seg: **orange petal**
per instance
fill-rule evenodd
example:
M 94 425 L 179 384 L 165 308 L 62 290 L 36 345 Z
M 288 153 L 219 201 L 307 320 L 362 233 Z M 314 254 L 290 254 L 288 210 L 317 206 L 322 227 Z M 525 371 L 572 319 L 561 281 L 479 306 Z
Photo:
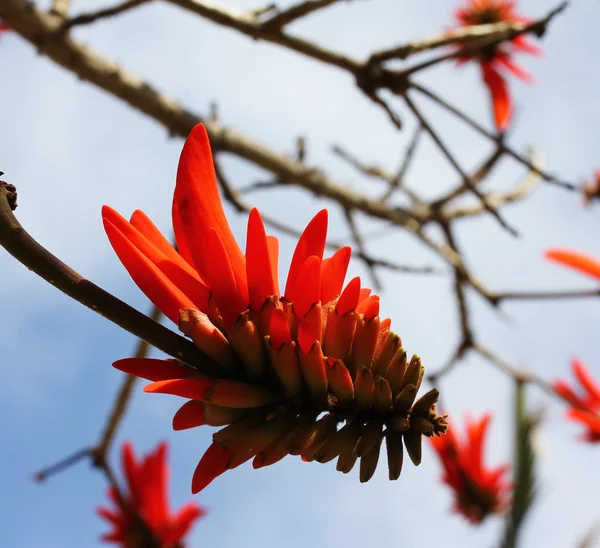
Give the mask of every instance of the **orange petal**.
M 185 378 L 190 374 L 190 370 L 177 361 L 169 359 L 133 358 L 128 358 L 115 361 L 112 366 L 123 372 L 154 382 L 164 380 L 180 378 Z
M 295 249 L 290 266 L 284 296 L 292 300 L 289 296 L 294 289 L 301 269 L 307 258 L 314 255 L 322 259 L 325 246 L 326 236 L 327 232 L 328 216 L 327 210 L 321 210 L 310 222 L 305 229 L 302 234 Z
M 259 407 L 271 403 L 277 398 L 276 394 L 263 387 L 237 381 L 223 380 L 219 380 L 214 383 L 204 391 L 202 399 L 210 403 L 220 406 L 237 409 Z
M 205 406 L 201 401 L 195 400 L 190 400 L 184 404 L 174 415 L 172 423 L 173 430 L 178 431 L 197 427 L 206 424 L 205 417 Z
M 282 309 L 274 309 L 271 315 L 269 329 L 270 341 L 273 347 L 277 350 L 284 344 L 291 342 L 291 336 L 289 326 L 286 319 L 285 314 Z
M 163 273 L 125 237 L 121 231 L 110 221 L 104 220 L 105 230 L 114 250 L 134 281 L 146 296 L 170 319 L 176 324 L 178 321 L 180 308 L 194 308 L 195 304 Z
M 193 128 L 184 145 L 179 161 L 176 186 L 173 202 L 173 222 L 177 243 L 184 258 L 196 267 L 203 279 L 207 279 L 206 271 L 212 258 L 205 244 L 209 231 L 215 229 L 224 245 L 238 286 L 242 294 L 247 298 L 246 270 L 244 257 L 231 231 L 223 209 L 218 189 L 209 140 L 206 130 L 201 123 Z
M 186 271 L 186 272 L 202 281 L 197 271 L 186 261 L 183 258 L 143 211 L 139 210 L 135 210 L 131 216 L 130 223 L 170 260 Z
M 320 298 L 321 274 L 321 260 L 318 256 L 311 255 L 305 261 L 301 268 L 294 288 L 290 293 L 289 297 L 293 304 L 293 309 L 295 314 L 298 319 L 302 319 L 313 305 L 318 302 Z
M 600 280 L 600 261 L 588 255 L 574 251 L 563 249 L 550 249 L 545 254 L 546 258 L 554 261 L 594 277 Z
M 216 382 L 213 380 L 179 379 L 171 379 L 167 380 L 154 382 L 144 387 L 144 392 L 151 393 L 158 393 L 174 395 L 190 399 L 202 400 L 206 389 Z
M 275 236 L 267 235 L 267 241 L 269 250 L 271 269 L 272 267 L 272 278 L 274 282 L 275 291 L 275 295 L 280 296 L 280 293 L 278 279 L 279 274 L 278 273 L 279 244 L 278 240 Z
M 323 260 L 322 265 L 321 280 L 320 299 L 323 304 L 327 303 L 339 296 L 342 290 L 350 259 L 351 253 L 351 249 L 348 245 L 341 248 L 330 258 Z
M 491 95 L 495 124 L 498 130 L 503 131 L 508 127 L 512 114 L 512 105 L 508 89 L 505 81 L 499 73 L 492 67 L 490 63 L 483 63 L 481 66 L 484 80 Z
M 364 315 L 367 320 L 371 319 L 379 314 L 380 302 L 380 297 L 376 295 L 371 295 L 368 297 L 358 305 L 358 312 Z
M 575 375 L 580 383 L 585 389 L 587 392 L 590 400 L 596 405 L 600 405 L 600 387 L 592 376 L 589 371 L 581 361 L 575 358 L 572 362 L 572 367 Z
M 351 280 L 343 291 L 336 305 L 336 311 L 339 316 L 343 316 L 350 310 L 354 309 L 358 306 L 359 298 L 361 290 L 360 285 L 360 277 L 356 277 Z
M 206 279 L 211 287 L 213 296 L 219 312 L 227 328 L 231 328 L 241 313 L 247 308 L 248 304 L 238 287 L 225 246 L 216 230 L 210 229 L 202 246 L 210 253 L 211 260 L 206 264 Z
M 169 250 L 167 255 L 117 212 L 105 205 L 102 209 L 103 220 L 114 224 L 120 232 L 183 292 L 190 299 L 195 303 L 196 307 L 203 311 L 208 310 L 209 291 L 197 274 L 175 251 L 163 238 L 164 242 L 160 242 L 161 247 Z M 155 229 L 158 235 L 162 238 L 159 232 Z M 170 259 L 174 256 L 175 260 Z
M 213 481 L 217 477 L 226 471 L 233 455 L 233 451 L 223 448 L 214 441 L 204 454 L 199 463 L 194 473 L 192 481 L 192 493 L 195 494 L 201 491 Z
M 276 295 L 276 290 L 273 275 L 273 270 L 267 237 L 262 219 L 258 211 L 255 207 L 250 213 L 248 221 L 248 227 L 246 249 L 246 265 L 250 303 L 254 311 L 258 311 L 269 296 Z

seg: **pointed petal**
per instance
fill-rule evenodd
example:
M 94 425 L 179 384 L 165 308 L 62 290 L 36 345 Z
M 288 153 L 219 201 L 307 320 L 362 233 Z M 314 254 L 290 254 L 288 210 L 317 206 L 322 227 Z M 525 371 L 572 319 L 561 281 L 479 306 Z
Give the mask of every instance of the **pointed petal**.
M 232 233 L 223 209 L 218 189 L 209 140 L 206 130 L 201 123 L 193 128 L 184 145 L 179 161 L 176 186 L 173 203 L 173 223 L 177 242 L 182 254 L 187 261 L 195 266 L 203 279 L 207 279 L 206 270 L 211 260 L 211 256 L 204 244 L 210 230 L 215 229 L 224 245 L 237 283 L 242 294 L 247 298 L 246 270 L 244 257 Z
M 258 211 L 255 207 L 250 213 L 248 221 L 248 228 L 246 250 L 246 265 L 250 303 L 254 311 L 259 311 L 267 298 L 277 293 L 273 277 L 273 270 L 267 237 L 262 219 Z
M 278 240 L 275 236 L 267 235 L 267 241 L 269 250 L 270 260 L 272 271 L 272 278 L 274 282 L 275 292 L 276 296 L 280 296 L 278 277 L 279 276 L 278 269 L 279 248 L 279 244 Z
M 203 402 L 196 400 L 190 400 L 184 404 L 174 415 L 172 423 L 173 430 L 178 431 L 197 427 L 206 424 L 205 417 L 205 407 Z
M 105 220 L 104 224 L 106 232 L 113 248 L 134 281 L 146 296 L 170 319 L 176 324 L 178 321 L 180 308 L 195 308 L 194 303 L 182 292 L 146 257 L 128 240 L 116 226 L 109 221 Z
M 578 252 L 565 249 L 550 249 L 545 253 L 545 257 L 550 260 L 557 262 L 591 276 L 600 279 L 600 261 L 588 255 Z
M 178 361 L 167 359 L 141 358 L 128 358 L 115 361 L 112 366 L 125 373 L 155 382 L 156 381 L 180 378 L 185 378 L 191 373 L 188 369 Z
M 299 271 L 298 277 L 295 285 L 292 291 L 290 292 L 289 297 L 293 304 L 293 309 L 295 314 L 298 319 L 302 319 L 313 305 L 318 302 L 320 298 L 321 276 L 321 259 L 316 256 L 312 255 L 307 258 Z
M 158 393 L 174 395 L 190 399 L 202 400 L 206 389 L 214 383 L 214 381 L 199 380 L 193 379 L 173 379 L 154 382 L 144 387 L 144 392 L 151 393 Z
M 179 263 L 186 264 L 180 256 L 175 262 L 171 260 L 123 217 L 110 207 L 104 205 L 102 209 L 103 221 L 112 223 L 123 235 L 134 246 L 148 259 L 182 292 L 201 310 L 208 310 L 209 290 L 194 271 L 190 267 L 182 268 Z
M 327 210 L 321 210 L 310 222 L 300 237 L 292 259 L 286 284 L 284 296 L 292 300 L 289 296 L 290 292 L 294 290 L 300 271 L 306 259 L 312 255 L 322 259 L 325 246 L 327 230 L 328 218 Z
M 143 235 L 160 251 L 170 260 L 186 271 L 189 274 L 196 277 L 202 281 L 197 271 L 186 261 L 182 257 L 143 211 L 139 210 L 135 210 L 130 219 L 130 224 L 134 227 Z
M 192 493 L 195 494 L 201 491 L 213 481 L 217 477 L 226 471 L 233 456 L 233 451 L 223 448 L 214 441 L 204 454 L 199 463 L 194 473 L 192 481 Z
M 336 312 L 339 316 L 343 316 L 349 311 L 354 309 L 358 306 L 360 291 L 360 277 L 356 277 L 351 280 L 343 291 L 336 305 Z
M 210 260 L 206 264 L 205 276 L 212 290 L 212 294 L 220 314 L 227 328 L 231 328 L 239 316 L 248 307 L 248 302 L 238 287 L 225 246 L 216 230 L 210 228 L 202 247 L 210 253 Z
M 291 336 L 289 326 L 286 319 L 285 314 L 282 309 L 275 309 L 271 314 L 269 329 L 270 341 L 273 347 L 277 350 L 284 344 L 291 342 Z
M 202 517 L 206 514 L 206 510 L 195 503 L 187 503 L 171 518 L 167 534 L 164 536 L 163 541 L 166 545 L 175 544 L 182 540 L 190 530 L 195 520 Z
M 514 75 L 522 80 L 527 83 L 532 83 L 534 80 L 532 75 L 527 72 L 517 64 L 513 61 L 509 55 L 501 55 L 496 57 L 496 62 L 500 63 Z
M 597 383 L 583 363 L 579 359 L 574 359 L 572 362 L 573 371 L 578 380 L 587 392 L 589 401 L 597 406 L 600 405 L 600 385 Z
M 351 254 L 351 248 L 348 246 L 340 248 L 331 258 L 324 259 L 322 263 L 320 299 L 324 305 L 340 295 L 343 287 L 343 283 L 347 272 Z
M 505 81 L 499 73 L 488 63 L 481 64 L 483 74 L 483 78 L 491 95 L 492 105 L 494 116 L 495 124 L 498 130 L 503 131 L 508 127 L 512 114 L 512 105 L 508 89 Z

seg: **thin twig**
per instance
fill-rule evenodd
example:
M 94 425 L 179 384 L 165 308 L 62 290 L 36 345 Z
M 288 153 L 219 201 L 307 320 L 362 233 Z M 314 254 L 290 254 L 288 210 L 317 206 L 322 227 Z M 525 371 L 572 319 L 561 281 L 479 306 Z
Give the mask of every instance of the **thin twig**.
M 65 32 L 76 26 L 87 25 L 96 22 L 101 19 L 112 17 L 138 7 L 141 5 L 151 2 L 153 0 L 126 0 L 126 1 L 111 7 L 91 12 L 83 13 L 70 19 L 65 21 L 61 28 L 61 32 Z
M 262 23 L 263 30 L 279 30 L 293 22 L 314 12 L 341 1 L 342 0 L 305 0 L 277 13 Z
M 353 241 L 355 245 L 359 255 L 366 256 L 366 248 L 352 212 L 345 209 L 344 214 L 352 236 Z M 378 291 L 382 290 L 382 285 L 375 269 L 375 265 L 367 261 L 366 264 L 372 280 L 374 288 Z
M 412 83 L 412 88 L 420 92 L 461 119 L 474 129 L 492 141 L 498 144 L 498 147 L 530 170 L 536 170 L 543 179 L 547 182 L 573 191 L 581 189 L 577 185 L 561 180 L 543 171 L 537 170 L 535 167 L 525 156 L 518 153 L 503 142 L 502 137 L 487 130 L 472 118 L 452 105 L 442 98 L 428 89 L 418 84 Z
M 118 427 L 123 418 L 130 400 L 137 377 L 130 375 L 125 375 L 120 388 L 116 396 L 110 413 L 107 420 L 102 434 L 98 442 L 95 447 L 96 454 L 103 456 L 107 455 L 111 444 L 115 436 Z M 150 345 L 145 341 L 140 339 L 134 352 L 134 357 L 140 359 L 146 358 L 150 350 Z M 158 308 L 154 305 L 149 316 L 153 321 L 158 322 L 162 314 Z
M 522 291 L 506 292 L 492 293 L 490 296 L 492 300 L 498 303 L 503 301 L 512 300 L 555 300 L 589 298 L 600 297 L 600 289 L 593 289 L 591 290 L 577 290 L 555 291 Z
M 469 177 L 460 166 L 457 161 L 429 123 L 425 119 L 420 111 L 406 93 L 404 99 L 409 107 L 432 138 L 442 153 L 448 160 L 460 176 L 467 187 L 468 185 L 469 190 L 479 198 L 488 212 L 492 214 L 507 231 L 514 236 L 518 236 L 518 232 L 507 224 L 497 210 L 492 207 L 488 202 L 486 196 L 481 193 L 473 183 Z

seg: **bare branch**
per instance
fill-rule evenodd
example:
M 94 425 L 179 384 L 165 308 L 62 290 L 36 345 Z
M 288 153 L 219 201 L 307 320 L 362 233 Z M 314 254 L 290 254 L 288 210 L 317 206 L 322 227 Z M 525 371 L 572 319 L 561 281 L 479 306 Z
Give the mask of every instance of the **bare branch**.
M 362 235 L 361 235 L 355 220 L 351 211 L 345 210 L 344 214 L 347 222 L 355 245 L 359 255 L 364 256 L 366 255 L 366 248 L 363 241 Z M 383 287 L 378 276 L 373 263 L 367 261 L 366 264 L 373 282 L 374 288 L 379 292 Z
M 342 0 L 305 0 L 277 13 L 261 24 L 264 30 L 279 30 L 291 23 L 316 11 L 329 6 L 335 3 L 338 3 Z
M 65 19 L 67 18 L 70 5 L 70 0 L 53 0 L 49 13 L 52 15 Z
M 455 107 L 434 93 L 420 85 L 412 83 L 412 88 L 422 93 L 438 104 L 454 114 L 478 132 L 497 144 L 500 149 L 512 157 L 531 171 L 536 169 L 530 161 L 524 156 L 510 148 L 505 144 L 501 135 L 494 134 L 483 127 L 472 118 Z M 581 190 L 578 186 L 568 182 L 563 181 L 545 172 L 537 170 L 540 176 L 547 182 L 571 190 Z
M 76 26 L 80 26 L 90 24 L 102 19 L 112 17 L 138 7 L 141 5 L 151 2 L 153 0 L 127 0 L 123 2 L 111 7 L 91 12 L 83 13 L 65 21 L 60 30 L 61 32 L 65 32 Z
M 469 177 L 460 166 L 457 161 L 429 123 L 425 119 L 420 111 L 408 96 L 404 94 L 404 98 L 408 105 L 420 122 L 424 129 L 428 132 L 443 154 L 448 160 L 462 178 L 464 183 L 469 189 L 474 194 L 479 198 L 487 211 L 492 214 L 505 229 L 514 236 L 518 235 L 517 231 L 508 225 L 497 211 L 489 203 L 487 197 L 480 192 Z
M 579 290 L 557 291 L 525 291 L 503 292 L 495 293 L 491 294 L 491 298 L 497 303 L 508 300 L 555 300 L 589 298 L 600 297 L 600 289 L 594 289 L 590 290 Z
M 487 194 L 488 201 L 493 207 L 498 208 L 513 202 L 521 200 L 531 193 L 537 186 L 541 178 L 537 170 L 532 170 L 524 179 L 522 182 L 511 191 L 503 193 L 491 193 Z M 484 212 L 484 208 L 480 205 L 476 205 L 471 207 L 455 208 L 442 213 L 445 219 L 450 220 L 458 218 L 477 215 Z M 537 166 L 542 162 L 536 154 L 532 159 L 532 163 Z

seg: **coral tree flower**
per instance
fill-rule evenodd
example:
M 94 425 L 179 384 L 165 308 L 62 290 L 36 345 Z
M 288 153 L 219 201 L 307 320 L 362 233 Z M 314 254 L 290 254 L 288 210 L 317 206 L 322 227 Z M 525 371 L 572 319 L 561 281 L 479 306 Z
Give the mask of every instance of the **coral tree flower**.
M 195 503 L 188 503 L 173 515 L 169 510 L 167 488 L 168 481 L 167 448 L 166 443 L 161 443 L 154 452 L 149 453 L 142 460 L 137 461 L 131 444 L 125 443 L 122 448 L 122 463 L 127 485 L 122 500 L 114 486 L 109 487 L 108 494 L 114 506 L 110 509 L 103 507 L 98 508 L 97 513 L 112 524 L 112 531 L 102 536 L 103 541 L 119 544 L 122 548 L 138 548 L 142 546 L 153 546 L 157 548 L 182 548 L 184 538 L 191 528 L 194 521 L 205 514 L 205 510 Z
M 506 508 L 511 487 L 505 476 L 509 466 L 501 466 L 494 468 L 485 468 L 483 452 L 485 437 L 492 417 L 487 413 L 478 421 L 466 420 L 466 438 L 462 441 L 457 438 L 453 430 L 449 430 L 445 437 L 432 438 L 431 442 L 441 461 L 444 471 L 442 479 L 454 492 L 455 500 L 454 510 L 464 516 L 473 524 L 480 524 L 488 515 L 501 512 Z
M 566 249 L 553 248 L 545 252 L 545 258 L 561 264 L 600 280 L 600 261 L 588 255 L 579 252 Z
M 258 210 L 249 212 L 246 252 L 241 251 L 231 231 L 220 200 L 208 138 L 204 125 L 194 127 L 184 146 L 179 163 L 173 206 L 173 224 L 180 256 L 142 212 L 136 211 L 129 222 L 107 206 L 103 210 L 104 226 L 117 255 L 141 289 L 204 353 L 215 374 L 202 373 L 177 360 L 127 359 L 114 363 L 116 368 L 152 381 L 144 391 L 176 395 L 188 399 L 172 419 L 175 431 L 203 425 L 226 426 L 213 435 L 213 442 L 200 461 L 192 479 L 192 490 L 197 493 L 219 475 L 251 459 L 255 468 L 270 465 L 293 453 L 308 461 L 327 462 L 337 457 L 337 469 L 347 474 L 360 457 L 360 481 L 368 481 L 376 469 L 382 438 L 386 435 L 391 479 L 400 476 L 404 444 L 416 465 L 421 459 L 421 435 L 434 436 L 446 431 L 445 417 L 436 415 L 437 389 L 426 394 L 412 406 L 425 371 L 418 355 L 409 360 L 398 335 L 391 331 L 391 320 L 379 318 L 379 299 L 356 278 L 343 287 L 352 249 L 346 246 L 324 259 L 328 213 L 322 209 L 305 228 L 294 251 L 284 291 L 280 291 L 278 279 L 278 240 L 267 234 Z
M 493 113 L 496 126 L 500 131 L 505 131 L 511 121 L 513 108 L 511 96 L 503 74 L 506 70 L 529 84 L 532 80 L 532 76 L 514 62 L 513 55 L 518 52 L 540 55 L 541 50 L 532 44 L 526 36 L 520 35 L 511 40 L 485 47 L 478 52 L 458 57 L 459 64 L 473 60 L 479 63 L 484 81 L 491 95 Z M 456 10 L 455 17 L 459 27 L 497 23 L 505 21 L 514 22 L 531 23 L 529 19 L 517 15 L 515 8 L 515 2 L 507 0 L 467 0 L 467 5 Z
M 600 385 L 593 378 L 586 366 L 579 359 L 573 359 L 571 365 L 573 373 L 579 383 L 581 395 L 579 395 L 564 381 L 560 379 L 556 380 L 553 384 L 553 390 L 564 399 L 570 403 L 572 407 L 568 410 L 566 415 L 568 419 L 582 424 L 588 429 L 582 436 L 583 440 L 595 443 L 600 442 Z

